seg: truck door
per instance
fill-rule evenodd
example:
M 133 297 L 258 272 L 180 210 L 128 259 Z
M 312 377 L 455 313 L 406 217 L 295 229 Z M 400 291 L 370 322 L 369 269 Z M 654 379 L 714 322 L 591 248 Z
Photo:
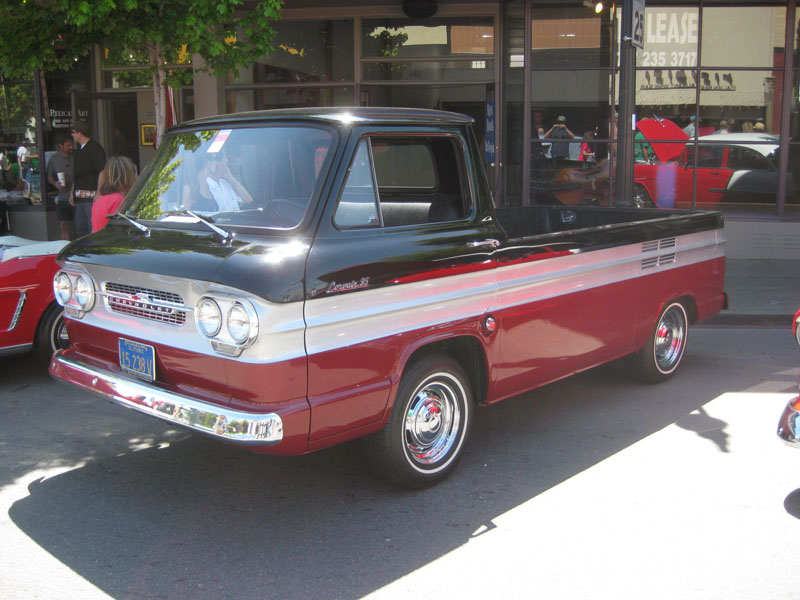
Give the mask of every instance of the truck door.
M 308 259 L 305 319 L 309 372 L 309 401 L 311 405 L 311 442 L 382 420 L 391 390 L 409 350 L 427 339 L 443 339 L 479 320 L 495 303 L 494 253 L 500 233 L 486 216 L 487 188 L 478 189 L 471 173 L 482 166 L 457 128 L 450 131 L 432 130 L 351 134 L 346 159 L 323 217 Z

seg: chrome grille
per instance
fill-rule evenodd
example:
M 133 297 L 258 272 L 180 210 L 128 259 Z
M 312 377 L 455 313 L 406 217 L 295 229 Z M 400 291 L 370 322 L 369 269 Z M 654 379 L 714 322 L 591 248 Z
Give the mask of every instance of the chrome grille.
M 187 308 L 183 305 L 183 300 L 179 294 L 137 286 L 112 282 L 104 282 L 104 295 L 106 304 L 109 310 L 138 318 L 160 322 L 175 326 L 181 326 L 185 323 Z

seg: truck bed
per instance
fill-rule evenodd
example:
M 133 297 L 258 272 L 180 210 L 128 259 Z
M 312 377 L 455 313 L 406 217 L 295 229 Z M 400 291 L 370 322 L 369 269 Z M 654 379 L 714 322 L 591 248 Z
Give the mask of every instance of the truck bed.
M 495 209 L 496 219 L 511 240 L 581 230 L 593 230 L 600 228 L 621 233 L 625 230 L 636 230 L 636 237 L 642 239 L 652 239 L 673 235 L 677 232 L 686 233 L 692 230 L 698 231 L 722 228 L 722 218 L 720 213 L 711 211 L 700 211 L 628 208 L 624 207 L 566 206 L 538 205 L 540 206 L 511 207 Z M 651 227 L 641 227 L 648 223 Z

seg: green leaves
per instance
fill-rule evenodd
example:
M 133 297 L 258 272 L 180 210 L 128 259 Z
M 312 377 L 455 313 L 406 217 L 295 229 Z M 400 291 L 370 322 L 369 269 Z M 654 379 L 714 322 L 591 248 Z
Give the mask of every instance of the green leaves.
M 6 78 L 29 78 L 33 69 L 38 68 L 48 71 L 69 69 L 75 59 L 85 56 L 95 43 L 116 53 L 132 50 L 138 53 L 157 44 L 163 48 L 165 56 L 175 55 L 183 47 L 187 47 L 190 54 L 198 54 L 205 59 L 207 71 L 220 76 L 274 50 L 270 43 L 273 36 L 271 22 L 280 18 L 282 0 L 261 0 L 245 11 L 240 0 L 24 0 L 20 2 L 0 2 L 0 67 Z

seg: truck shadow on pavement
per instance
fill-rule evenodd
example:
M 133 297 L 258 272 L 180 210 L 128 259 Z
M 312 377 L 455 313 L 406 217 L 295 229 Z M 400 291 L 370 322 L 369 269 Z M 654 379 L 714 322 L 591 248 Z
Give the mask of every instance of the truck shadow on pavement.
M 368 474 L 355 442 L 301 457 L 263 457 L 192 434 L 174 431 L 134 412 L 110 406 L 128 426 L 151 432 L 145 445 L 118 435 L 80 467 L 29 484 L 28 496 L 15 502 L 8 513 L 12 521 L 42 548 L 110 596 L 121 598 L 275 597 L 280 598 L 360 598 L 441 557 L 495 526 L 493 519 L 700 408 L 723 392 L 746 388 L 754 383 L 733 370 L 730 377 L 705 380 L 686 394 L 678 379 L 661 386 L 647 386 L 631 381 L 617 362 L 479 411 L 466 454 L 453 477 L 433 489 L 411 492 L 390 488 Z M 680 377 L 692 377 L 706 369 L 719 370 L 718 359 L 703 353 L 684 363 Z

